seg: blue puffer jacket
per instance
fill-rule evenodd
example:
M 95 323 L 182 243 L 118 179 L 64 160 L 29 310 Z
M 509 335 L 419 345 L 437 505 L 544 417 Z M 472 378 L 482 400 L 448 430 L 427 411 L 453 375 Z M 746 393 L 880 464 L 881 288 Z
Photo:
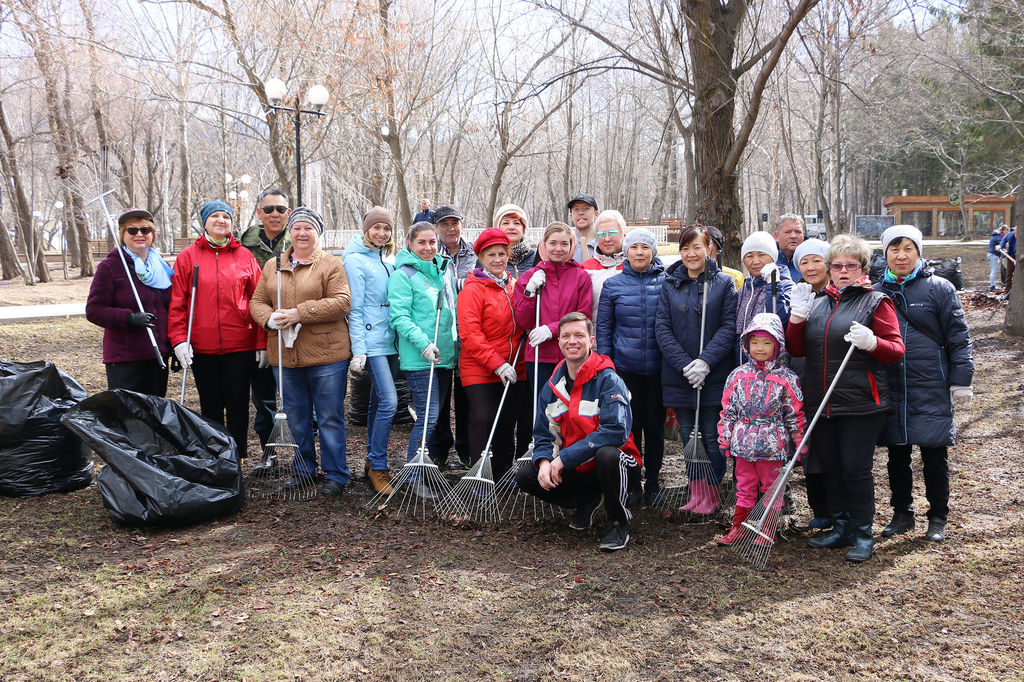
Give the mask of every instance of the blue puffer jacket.
M 730 276 L 721 272 L 714 260 L 708 259 L 703 273 L 694 281 L 681 261 L 673 264 L 667 270 L 660 294 L 655 326 L 656 338 L 663 356 L 662 374 L 663 402 L 666 407 L 695 409 L 696 405 L 696 392 L 682 374 L 683 368 L 699 356 L 712 368 L 701 392 L 701 406 L 720 406 L 725 380 L 735 365 L 734 359 L 737 294 L 734 281 Z M 699 353 L 700 337 L 701 293 L 707 281 L 707 301 L 704 351 Z
M 381 249 L 372 249 L 363 244 L 363 235 L 354 235 L 343 253 L 343 262 L 351 293 L 351 309 L 347 317 L 352 351 L 353 355 L 365 354 L 371 357 L 397 354 L 396 338 L 390 324 L 388 293 L 388 279 L 395 268 L 393 260 L 384 256 Z
M 651 376 L 661 373 L 662 356 L 655 337 L 654 324 L 657 314 L 660 291 L 665 278 L 665 269 L 659 260 L 655 260 L 646 272 L 639 273 L 626 261 L 621 272 L 612 276 L 604 283 L 599 300 L 596 332 L 598 352 L 611 357 L 617 370 L 638 375 Z
M 972 344 L 959 296 L 951 283 L 933 274 L 932 268 L 921 268 L 916 275 L 901 284 L 892 281 L 891 275 L 873 287 L 891 298 L 895 307 L 906 349 L 903 359 L 888 367 L 889 389 L 889 411 L 886 425 L 881 437 L 882 445 L 914 444 L 932 446 L 952 445 L 955 441 L 955 428 L 949 386 L 970 386 L 973 376 Z

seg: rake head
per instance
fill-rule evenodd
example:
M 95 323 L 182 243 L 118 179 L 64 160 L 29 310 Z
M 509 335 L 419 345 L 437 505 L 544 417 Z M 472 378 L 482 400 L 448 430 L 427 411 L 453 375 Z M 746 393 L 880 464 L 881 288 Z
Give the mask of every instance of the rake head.
M 778 538 L 783 512 L 784 499 L 783 494 L 792 469 L 788 466 L 776 479 L 770 488 L 763 493 L 739 529 L 739 536 L 729 547 L 735 553 L 756 568 L 765 568 L 770 553 Z
M 433 461 L 428 455 L 425 448 L 421 447 L 414 458 L 405 465 L 390 481 L 391 492 L 384 490 L 370 500 L 366 507 L 381 511 L 387 508 L 393 509 L 396 516 L 413 515 L 425 521 L 428 507 L 435 508 L 440 514 L 444 508 L 443 503 L 451 494 L 452 488 Z
M 298 445 L 284 446 L 272 445 L 269 440 L 260 462 L 246 477 L 246 486 L 249 499 L 281 500 L 286 501 L 309 500 L 315 498 L 318 493 L 317 478 L 307 472 L 297 472 L 293 466 L 299 454 Z
M 275 415 L 273 427 L 267 441 L 267 447 L 276 446 L 276 447 L 297 448 L 297 445 L 291 432 L 286 416 L 282 411 L 278 410 Z
M 444 518 L 454 521 L 468 521 L 484 524 L 496 524 L 501 517 L 493 474 L 491 458 L 489 451 L 476 462 L 438 506 L 438 513 Z
M 532 441 L 527 451 L 514 462 L 512 466 L 496 484 L 496 491 L 500 518 L 510 520 L 518 518 L 525 521 L 531 512 L 535 521 L 559 518 L 563 516 L 562 509 L 521 491 L 515 482 L 516 475 L 521 467 L 528 464 L 532 466 L 533 450 L 534 450 Z
M 663 492 L 663 504 L 665 511 L 671 514 L 678 513 L 685 516 L 690 520 L 709 522 L 720 507 L 722 495 L 720 482 L 702 441 L 701 434 L 697 432 L 692 434 L 683 449 L 682 457 L 687 476 L 687 485 L 668 489 Z

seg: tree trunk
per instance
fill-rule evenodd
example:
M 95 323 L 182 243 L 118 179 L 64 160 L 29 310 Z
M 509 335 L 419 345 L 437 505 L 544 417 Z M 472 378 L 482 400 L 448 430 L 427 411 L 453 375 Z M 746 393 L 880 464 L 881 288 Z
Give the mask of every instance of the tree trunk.
M 0 214 L 0 276 L 4 280 L 10 280 L 24 273 L 18 261 L 16 252 L 5 222 Z
M 1024 297 L 1021 293 L 1024 289 L 1024 270 L 1019 268 L 1015 274 L 1016 286 L 1012 288 L 1009 297 L 1008 306 L 1004 319 L 1003 331 L 1007 334 L 1020 337 L 1024 335 Z M 1024 173 L 1022 173 L 1018 185 L 1018 190 L 1011 211 L 1011 225 L 1020 225 L 1024 220 Z
M 34 232 L 32 216 L 29 202 L 24 190 L 24 184 L 21 177 L 14 145 L 14 136 L 8 124 L 2 102 L 0 99 L 0 131 L 5 143 L 5 152 L 0 158 L 0 163 L 4 176 L 10 179 L 9 190 L 12 195 L 17 221 L 16 227 L 21 237 L 21 243 L 26 259 L 26 267 L 23 271 L 27 284 L 33 284 L 33 272 L 40 282 L 50 282 L 48 270 L 44 262 L 41 268 L 34 256 L 40 249 L 38 235 Z
M 179 148 L 180 182 L 178 211 L 180 228 L 180 237 L 187 238 L 191 237 L 189 204 L 191 197 L 191 167 L 189 162 L 188 147 L 187 125 L 185 103 L 184 88 L 180 87 L 179 98 L 178 126 Z
M 659 171 L 658 182 L 648 218 L 648 225 L 653 226 L 660 225 L 662 220 L 669 188 L 672 163 L 675 143 L 674 136 L 674 129 L 670 121 L 666 121 L 661 137 L 662 159 Z

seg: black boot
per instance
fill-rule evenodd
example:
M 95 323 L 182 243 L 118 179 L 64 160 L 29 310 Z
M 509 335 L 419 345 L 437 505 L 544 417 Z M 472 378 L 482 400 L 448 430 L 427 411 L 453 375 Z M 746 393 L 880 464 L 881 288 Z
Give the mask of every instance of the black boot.
M 945 540 L 944 530 L 946 523 L 946 519 L 936 517 L 929 520 L 928 528 L 924 538 L 929 541 L 939 543 Z
M 898 534 L 902 534 L 914 529 L 915 525 L 915 519 L 913 509 L 907 510 L 896 510 L 889 524 L 885 527 L 881 533 L 882 537 L 890 537 Z
M 851 524 L 851 534 L 853 543 L 853 547 L 846 553 L 846 560 L 856 563 L 862 563 L 868 560 L 873 554 L 873 547 L 872 524 L 869 520 L 868 522 L 855 525 Z
M 815 548 L 841 548 L 851 546 L 852 542 L 850 535 L 849 518 L 844 514 L 840 514 L 833 519 L 832 532 L 828 535 L 821 537 L 813 538 L 808 541 L 808 545 Z

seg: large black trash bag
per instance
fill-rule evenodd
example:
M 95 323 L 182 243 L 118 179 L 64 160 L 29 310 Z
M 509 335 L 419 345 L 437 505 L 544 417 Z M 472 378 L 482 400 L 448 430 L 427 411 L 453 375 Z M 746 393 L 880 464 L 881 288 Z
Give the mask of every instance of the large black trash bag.
M 364 427 L 367 423 L 367 416 L 371 383 L 369 372 L 365 371 L 358 374 L 353 372 L 349 372 L 348 403 L 346 414 L 346 420 L 348 424 Z M 398 405 L 393 424 L 402 424 L 411 423 L 413 420 L 408 408 L 411 403 L 411 392 L 403 372 L 399 371 L 398 375 L 395 380 Z
M 236 512 L 244 502 L 244 485 L 235 443 L 226 429 L 167 399 L 119 389 L 97 394 L 83 401 L 63 417 L 63 423 L 78 434 L 107 464 L 96 478 L 105 505 L 114 520 L 125 525 L 181 525 L 199 522 Z
M 0 361 L 0 496 L 30 496 L 69 491 L 85 487 L 92 482 L 94 465 L 88 450 L 78 437 L 59 423 L 62 416 L 88 394 L 76 381 L 56 368 L 52 363 L 43 361 L 24 363 Z
M 927 260 L 927 265 L 934 269 L 934 274 L 944 278 L 951 282 L 958 291 L 963 290 L 963 282 L 961 266 L 961 257 L 958 256 L 954 258 L 947 258 L 931 260 Z
M 874 283 L 882 282 L 887 266 L 887 262 L 881 249 L 873 249 L 869 263 L 869 279 Z

